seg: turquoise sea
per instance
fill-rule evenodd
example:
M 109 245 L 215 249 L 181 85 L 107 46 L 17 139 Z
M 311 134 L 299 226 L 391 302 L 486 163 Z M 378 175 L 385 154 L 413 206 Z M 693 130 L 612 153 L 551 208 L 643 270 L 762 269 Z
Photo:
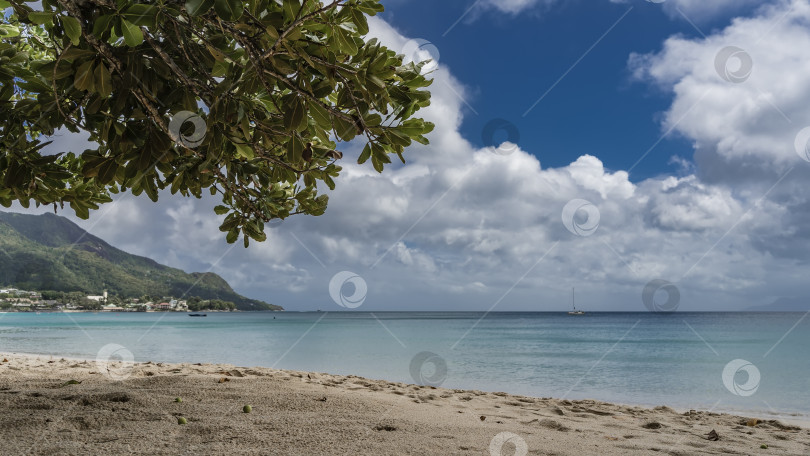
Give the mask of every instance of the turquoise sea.
M 276 313 L 210 313 L 204 318 L 194 318 L 181 313 L 0 313 L 0 351 L 95 359 L 100 355 L 139 361 L 227 363 L 354 375 L 387 380 L 557 398 L 591 398 L 627 404 L 654 405 L 768 415 L 803 420 L 810 420 L 810 319 L 803 313 L 594 313 L 579 317 L 556 313 L 405 312 L 284 312 Z

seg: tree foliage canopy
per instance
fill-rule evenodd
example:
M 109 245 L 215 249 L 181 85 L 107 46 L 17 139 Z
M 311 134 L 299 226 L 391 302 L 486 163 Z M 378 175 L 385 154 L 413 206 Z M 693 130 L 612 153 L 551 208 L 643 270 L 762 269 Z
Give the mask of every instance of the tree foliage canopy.
M 111 194 L 127 192 L 157 200 L 160 189 L 200 198 L 204 191 L 221 195 L 222 203 L 215 211 L 226 216 L 221 227 L 229 242 L 265 239 L 264 223 L 298 213 L 321 215 L 329 198 L 318 190 L 334 189 L 342 157 L 337 144 L 357 138 L 365 143 L 358 163 L 369 161 L 379 173 L 394 153 L 404 162 L 402 152 L 414 141 L 425 144 L 433 125 L 413 115 L 431 102 L 422 63 L 409 62 L 373 39 L 366 41 L 367 17 L 383 10 L 378 0 L 337 0 L 326 3 L 310 0 L 179 0 L 42 0 L 43 11 L 36 11 L 20 0 L 0 0 L 0 10 L 9 9 L 0 23 L 0 203 L 69 205 L 79 217 L 88 218 L 90 210 L 112 200 Z M 97 149 L 43 155 L 46 139 L 60 129 L 88 132 Z

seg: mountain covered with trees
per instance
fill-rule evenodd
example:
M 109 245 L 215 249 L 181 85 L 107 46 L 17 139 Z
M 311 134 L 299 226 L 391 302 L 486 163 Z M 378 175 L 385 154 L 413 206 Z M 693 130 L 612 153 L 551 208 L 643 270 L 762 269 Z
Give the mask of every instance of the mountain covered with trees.
M 282 310 L 281 307 L 245 297 L 236 293 L 224 279 L 213 273 L 187 273 L 181 270 L 162 265 L 151 259 L 127 253 L 88 233 L 66 218 L 52 214 L 34 215 L 0 212 L 0 285 L 9 285 L 30 290 L 72 292 L 79 291 L 96 295 L 106 290 L 112 295 L 129 298 L 147 295 L 184 297 L 234 302 L 238 310 Z

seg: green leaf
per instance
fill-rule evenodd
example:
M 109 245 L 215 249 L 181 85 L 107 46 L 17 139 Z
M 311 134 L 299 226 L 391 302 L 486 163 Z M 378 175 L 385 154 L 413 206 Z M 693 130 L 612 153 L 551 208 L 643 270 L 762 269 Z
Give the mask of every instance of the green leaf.
M 96 67 L 94 72 L 95 82 L 95 90 L 104 98 L 109 97 L 112 93 L 112 80 L 110 72 L 103 63 L 99 63 Z
M 225 206 L 221 205 L 219 205 L 214 208 L 214 212 L 218 215 L 222 215 L 227 213 L 229 212 L 229 208 Z
M 400 132 L 404 133 L 409 136 L 412 137 L 418 136 L 426 132 L 425 130 L 427 129 L 425 123 L 422 119 L 408 119 L 400 124 L 397 128 Z
M 356 55 L 358 52 L 358 48 L 352 37 L 349 32 L 339 27 L 333 28 L 333 36 L 339 50 L 349 55 Z
M 142 149 L 139 156 L 137 166 L 138 171 L 146 171 L 152 164 L 152 147 L 148 142 Z
M 362 164 L 364 163 L 370 158 L 371 154 L 371 148 L 370 144 L 368 144 L 367 143 L 358 159 L 358 164 Z
M 220 18 L 226 21 L 236 21 L 242 16 L 244 9 L 242 1 L 238 0 L 214 0 L 214 7 L 217 14 Z
M 290 102 L 285 106 L 284 121 L 284 125 L 287 130 L 303 131 L 307 125 L 306 109 L 304 104 L 299 97 L 295 96 L 290 98 Z
M 153 177 L 147 176 L 144 180 L 143 186 L 146 193 L 149 198 L 154 202 L 158 202 L 158 194 Z
M 143 42 L 144 38 L 143 33 L 140 27 L 122 18 L 121 21 L 121 27 L 125 42 L 130 47 L 135 47 L 139 45 Z
M 188 0 L 185 4 L 185 8 L 189 15 L 193 17 L 204 14 L 214 5 L 214 0 Z
M 90 60 L 81 65 L 76 72 L 74 80 L 74 87 L 79 90 L 86 91 L 92 91 L 94 87 L 93 65 L 94 61 Z
M 375 157 L 372 157 L 372 164 L 374 168 L 378 173 L 382 173 L 384 166 L 382 162 Z
M 279 34 L 277 30 L 272 26 L 268 26 L 265 30 L 268 35 L 269 36 L 270 36 L 273 41 L 278 40 L 279 36 Z
M 156 6 L 145 4 L 134 4 L 128 8 L 122 13 L 122 17 L 131 23 L 139 26 L 152 27 L 155 25 L 156 17 L 159 10 Z
M 384 11 L 384 6 L 380 4 L 376 1 L 365 1 L 360 3 L 357 7 L 362 12 L 372 16 L 376 15 L 376 13 Z
M 326 175 L 324 175 L 323 178 L 323 180 L 329 188 L 330 190 L 334 190 L 336 186 L 334 181 L 330 176 Z
M 312 117 L 318 125 L 322 128 L 331 130 L 332 125 L 328 110 L 322 106 L 318 103 L 310 101 L 308 104 L 309 108 L 309 112 Z
M 75 61 L 77 59 L 91 57 L 96 55 L 96 53 L 92 51 L 84 49 L 80 49 L 75 47 L 71 47 L 62 53 L 62 60 L 69 62 Z
M 114 179 L 118 166 L 114 159 L 108 159 L 99 169 L 99 173 L 96 180 L 103 185 L 110 183 Z
M 414 137 L 413 140 L 419 143 L 424 145 L 428 145 L 429 144 L 429 140 L 426 137 L 422 136 L 416 136 L 418 137 Z
M 282 6 L 284 15 L 285 22 L 292 22 L 296 18 L 297 14 L 301 7 L 301 3 L 300 0 L 287 0 L 282 2 Z
M 172 179 L 172 184 L 170 190 L 171 193 L 174 194 L 181 190 L 183 182 L 184 182 L 183 175 L 184 174 L 177 174 L 173 180 Z
M 100 37 L 110 28 L 110 25 L 115 16 L 111 14 L 99 16 L 94 22 L 92 30 L 93 35 Z
M 77 19 L 70 16 L 60 16 L 60 19 L 66 35 L 67 35 L 73 45 L 75 46 L 79 45 L 80 41 L 81 33 L 81 27 L 79 22 Z
M 74 201 L 71 201 L 70 204 L 71 207 L 79 218 L 85 220 L 89 219 L 89 211 L 88 207 L 81 205 Z
M 337 116 L 333 116 L 334 127 L 336 135 L 341 139 L 345 141 L 349 141 L 356 137 L 358 133 L 358 129 L 356 124 L 350 121 L 346 120 L 341 117 Z
M 253 149 L 250 145 L 241 143 L 233 143 L 237 151 L 237 156 L 244 159 L 251 160 L 255 158 L 255 154 Z
M 251 234 L 250 232 L 252 238 L 257 241 L 262 242 L 266 241 L 267 237 L 263 231 L 264 229 L 264 225 L 260 220 L 254 223 L 256 224 L 247 225 L 252 227 Z
M 237 228 L 239 224 L 239 219 L 235 211 L 226 217 L 223 223 L 220 227 L 220 231 L 229 231 Z
M 292 163 L 297 163 L 301 161 L 304 148 L 304 144 L 298 136 L 299 135 L 293 135 L 287 144 L 287 160 Z
M 353 21 L 356 26 L 358 31 L 361 35 L 365 35 L 369 33 L 369 29 L 367 20 L 365 15 L 359 10 L 353 7 L 349 7 L 351 8 L 350 12 Z
M 371 143 L 371 153 L 373 160 L 379 161 L 382 164 L 391 163 L 391 161 L 387 154 L 385 147 L 379 143 Z
M 237 229 L 233 229 L 228 232 L 226 239 L 227 243 L 231 244 L 235 243 L 238 238 L 239 234 L 239 232 Z
M 52 23 L 54 15 L 54 12 L 43 12 L 35 11 L 28 14 L 28 20 L 35 24 L 40 25 L 48 23 Z

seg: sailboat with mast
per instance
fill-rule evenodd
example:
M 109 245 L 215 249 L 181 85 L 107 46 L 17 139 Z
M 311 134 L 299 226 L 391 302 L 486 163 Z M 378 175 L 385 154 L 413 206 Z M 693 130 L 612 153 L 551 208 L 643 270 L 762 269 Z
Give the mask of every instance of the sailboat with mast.
M 576 309 L 575 302 L 575 290 L 572 286 L 572 302 L 573 310 L 568 312 L 569 315 L 585 315 L 585 311 L 579 310 Z

